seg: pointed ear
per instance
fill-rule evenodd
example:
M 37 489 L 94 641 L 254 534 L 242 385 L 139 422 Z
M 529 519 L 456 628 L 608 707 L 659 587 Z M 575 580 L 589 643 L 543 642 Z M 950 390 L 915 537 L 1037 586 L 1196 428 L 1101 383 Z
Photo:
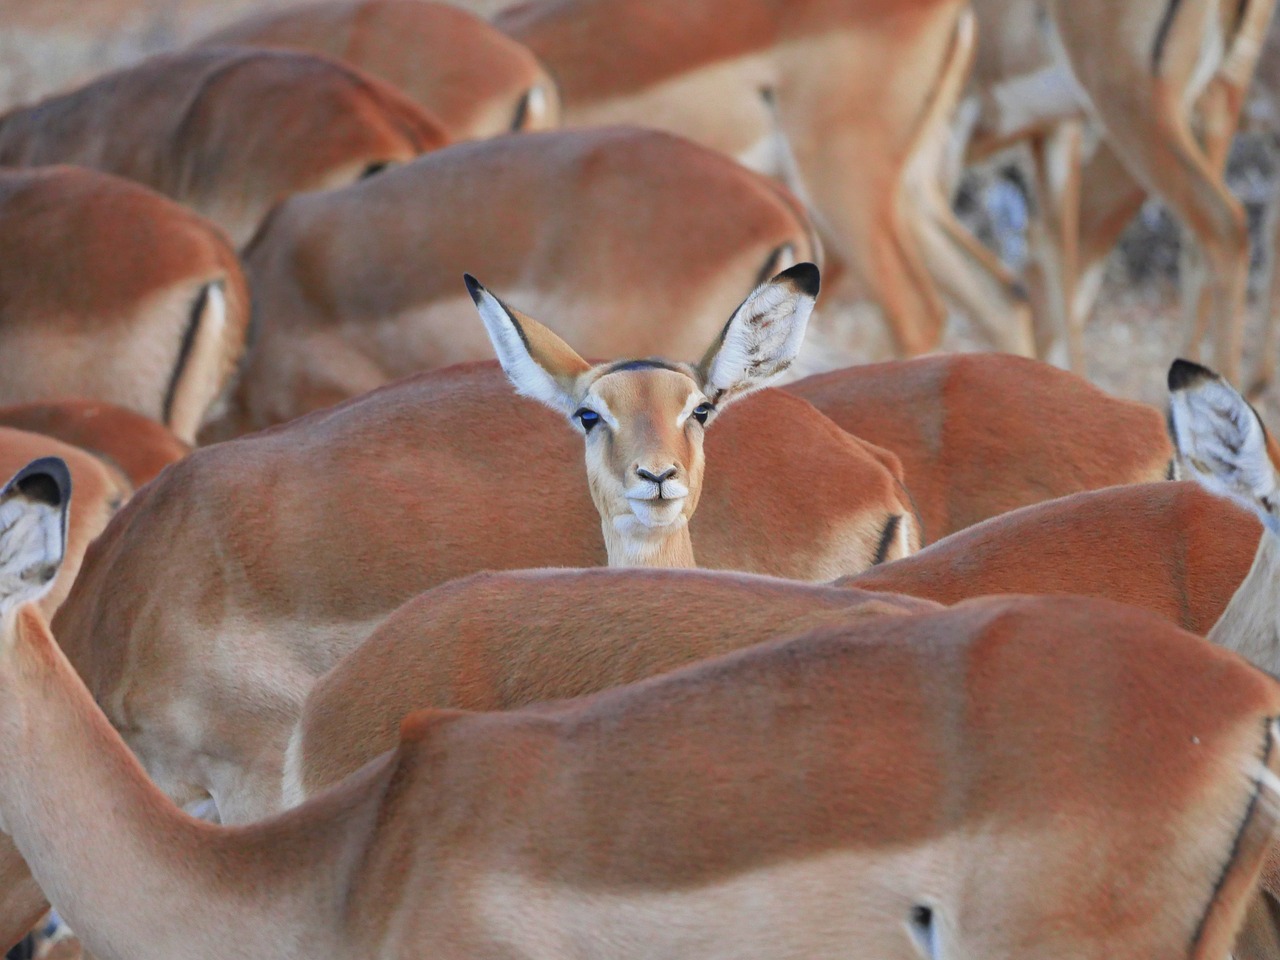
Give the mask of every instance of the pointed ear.
M 0 491 L 0 615 L 21 604 L 40 599 L 50 588 L 64 558 L 67 532 L 67 514 L 71 493 L 71 477 L 65 462 L 59 458 L 49 457 L 34 461 L 16 473 Z
M 759 388 L 788 367 L 798 355 L 809 317 L 814 307 L 820 284 L 818 267 L 808 262 L 795 265 L 755 289 L 735 312 L 697 367 L 703 381 L 703 391 L 713 403 L 721 405 Z
M 1183 360 L 1175 360 L 1167 376 L 1171 400 L 1169 422 L 1173 440 L 1186 471 L 1210 491 L 1238 502 L 1258 515 L 1273 533 L 1280 535 L 1280 483 L 1275 464 L 1280 454 L 1256 412 L 1238 392 L 1211 369 Z
M 501 365 L 518 392 L 567 415 L 571 415 L 576 405 L 573 389 L 577 377 L 590 369 L 590 365 L 554 333 L 536 321 L 510 308 L 490 293 L 468 273 L 464 278 L 468 290 L 484 323 Z

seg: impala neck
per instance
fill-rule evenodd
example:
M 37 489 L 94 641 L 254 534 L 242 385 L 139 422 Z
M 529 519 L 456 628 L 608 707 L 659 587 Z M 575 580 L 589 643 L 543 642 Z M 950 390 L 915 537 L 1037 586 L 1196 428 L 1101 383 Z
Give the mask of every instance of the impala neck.
M 618 532 L 609 520 L 601 519 L 609 567 L 696 568 L 688 522 L 682 522 L 676 530 L 661 536 L 631 537 Z
M 335 914 L 331 880 L 318 879 L 334 873 L 336 832 L 299 815 L 236 831 L 187 818 L 152 783 L 100 711 L 52 639 L 43 618 L 29 606 L 17 612 L 18 642 L 0 657 L 0 817 L 50 901 L 99 957 L 155 958 L 249 956 L 263 958 L 291 955 L 299 945 L 286 932 Z
M 1251 569 L 1233 596 L 1224 612 L 1209 634 L 1210 640 L 1243 656 L 1255 665 L 1273 674 L 1280 674 L 1280 538 L 1264 528 Z

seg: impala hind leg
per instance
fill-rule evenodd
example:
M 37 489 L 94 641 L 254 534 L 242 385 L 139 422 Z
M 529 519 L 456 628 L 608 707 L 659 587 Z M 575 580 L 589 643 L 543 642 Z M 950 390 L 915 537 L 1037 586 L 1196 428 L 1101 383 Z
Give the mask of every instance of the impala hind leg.
M 939 347 L 946 319 L 946 307 L 924 263 L 915 234 L 899 201 L 900 179 L 887 169 L 867 174 L 857 184 L 844 183 L 855 162 L 842 160 L 845 150 L 830 141 L 812 155 L 798 159 L 805 173 L 807 192 L 811 195 L 828 256 L 849 272 L 861 293 L 875 302 L 882 312 L 897 354 L 908 357 L 929 352 Z M 832 290 L 824 301 L 824 309 L 848 307 L 847 294 Z M 838 218 L 825 215 L 830 210 L 840 211 Z
M 1084 331 L 1085 317 L 1075 310 L 1079 259 L 1079 229 L 1081 194 L 1081 168 L 1083 127 L 1079 120 L 1070 120 L 1031 140 L 1031 152 L 1035 181 L 1037 216 L 1032 219 L 1030 243 L 1033 251 L 1032 270 L 1038 288 L 1040 308 L 1036 312 L 1035 340 L 1038 355 L 1045 358 L 1060 335 L 1064 340 L 1069 368 L 1081 374 L 1085 371 Z
M 917 239 L 930 272 L 949 301 L 961 308 L 982 330 L 989 342 L 999 350 L 1026 356 L 1035 356 L 1030 306 L 1024 288 L 1011 271 L 956 218 L 951 201 L 958 155 L 953 123 L 972 66 L 976 42 L 976 19 L 967 10 L 959 17 L 946 63 L 920 126 L 905 177 L 902 199 L 908 221 L 915 226 Z

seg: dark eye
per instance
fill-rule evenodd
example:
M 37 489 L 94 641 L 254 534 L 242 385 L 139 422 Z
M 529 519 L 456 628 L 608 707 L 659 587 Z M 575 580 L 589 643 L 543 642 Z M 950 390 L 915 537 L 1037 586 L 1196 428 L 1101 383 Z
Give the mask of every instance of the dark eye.
M 587 408 L 579 408 L 573 415 L 581 424 L 585 432 L 589 433 L 597 424 L 600 418 L 597 413 Z
M 705 424 L 709 416 L 714 408 L 712 404 L 707 401 L 696 406 L 690 415 L 701 424 Z

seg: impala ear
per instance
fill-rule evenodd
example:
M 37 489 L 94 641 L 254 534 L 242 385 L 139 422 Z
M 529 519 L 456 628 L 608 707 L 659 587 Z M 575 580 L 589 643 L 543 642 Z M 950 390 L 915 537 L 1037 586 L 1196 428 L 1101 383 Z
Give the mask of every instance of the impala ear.
M 820 279 L 818 268 L 812 263 L 804 262 L 791 267 L 755 289 L 734 313 L 697 367 L 703 381 L 703 391 L 712 402 L 721 406 L 762 386 L 790 366 L 798 354 L 819 291 Z
M 578 376 L 590 369 L 590 365 L 552 331 L 536 321 L 512 309 L 490 293 L 468 273 L 464 278 L 468 290 L 484 323 L 500 363 L 518 393 L 539 401 L 567 416 L 577 407 L 574 386 Z
M 66 544 L 68 507 L 71 494 L 71 477 L 64 460 L 54 457 L 37 459 L 17 472 L 0 491 L 0 616 L 23 603 L 40 599 L 50 588 L 63 560 Z
M 1280 535 L 1280 499 L 1277 495 L 1280 485 L 1275 464 L 1280 460 L 1280 451 L 1250 404 L 1220 376 L 1203 366 L 1183 360 L 1175 360 L 1168 374 L 1170 397 L 1170 432 L 1186 472 L 1210 491 L 1238 502 L 1255 513 L 1273 533 Z

